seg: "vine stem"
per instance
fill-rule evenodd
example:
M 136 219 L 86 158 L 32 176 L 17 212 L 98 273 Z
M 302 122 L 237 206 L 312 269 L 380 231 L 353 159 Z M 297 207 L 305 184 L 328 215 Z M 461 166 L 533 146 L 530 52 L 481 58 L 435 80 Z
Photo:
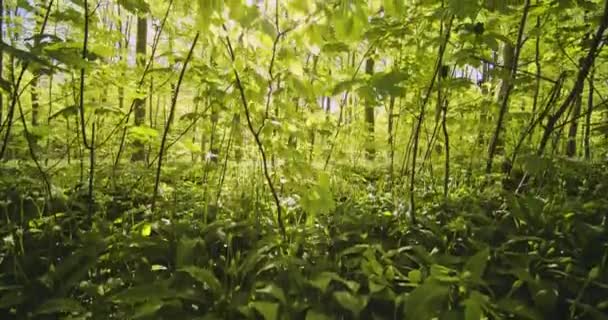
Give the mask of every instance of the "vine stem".
M 163 161 L 163 157 L 166 150 L 166 145 L 167 139 L 170 129 L 171 124 L 174 118 L 177 101 L 179 94 L 180 89 L 188 64 L 191 60 L 194 49 L 198 41 L 200 33 L 197 33 L 195 36 L 183 66 L 177 83 L 175 89 L 173 96 L 168 120 L 162 137 L 161 144 L 158 156 L 158 163 L 156 173 L 153 195 L 151 203 L 151 211 L 154 212 L 156 205 L 156 200 L 158 196 L 159 186 Z
M 252 119 L 244 89 L 238 71 L 234 65 L 235 59 L 234 51 L 230 40 L 228 36 L 226 36 L 227 47 L 233 66 L 233 72 L 235 76 L 238 90 L 239 90 L 241 102 L 244 109 L 249 130 L 254 138 L 257 147 L 262 159 L 263 172 L 267 183 L 269 187 L 273 197 L 277 211 L 277 222 L 281 233 L 284 239 L 286 236 L 286 232 L 282 217 L 282 209 L 277 191 L 271 178 L 266 152 L 262 143 L 259 132 L 256 131 L 253 125 Z M 225 25 L 224 30 L 226 31 Z
M 17 79 L 16 83 L 13 84 L 13 92 L 12 97 L 8 111 L 7 118 L 7 125 L 5 135 L 3 139 L 3 143 L 0 152 L 0 160 L 4 158 L 4 155 L 7 148 L 10 136 L 12 126 L 12 122 L 14 117 L 14 112 L 18 101 L 20 97 L 19 91 L 21 83 L 23 79 L 25 72 L 29 66 L 29 61 L 24 61 L 21 70 Z M 50 0 L 46 10 L 45 16 L 39 33 L 40 36 L 43 35 L 48 21 L 54 0 Z
M 583 60 L 578 72 L 574 87 L 572 89 L 555 114 L 554 114 L 549 117 L 537 151 L 537 156 L 542 156 L 552 134 L 556 128 L 555 126 L 561 117 L 571 105 L 575 102 L 575 98 L 580 94 L 583 89 L 585 79 L 586 79 L 594 63 L 598 51 L 604 38 L 603 35 L 606 29 L 608 29 L 608 0 L 604 4 L 604 9 L 602 18 L 595 35 L 593 39 L 586 57 Z
M 443 64 L 443 58 L 451 33 L 452 24 L 455 16 L 450 16 L 450 17 L 444 33 L 443 26 L 443 21 L 441 27 L 440 34 L 444 39 L 440 46 L 436 64 L 431 81 L 427 89 L 421 105 L 420 112 L 416 120 L 416 125 L 413 134 L 412 165 L 409 184 L 409 196 L 410 216 L 411 222 L 414 226 L 416 223 L 416 207 L 414 191 L 416 174 L 416 166 L 420 134 L 420 133 L 424 119 L 425 110 L 436 82 L 439 71 Z

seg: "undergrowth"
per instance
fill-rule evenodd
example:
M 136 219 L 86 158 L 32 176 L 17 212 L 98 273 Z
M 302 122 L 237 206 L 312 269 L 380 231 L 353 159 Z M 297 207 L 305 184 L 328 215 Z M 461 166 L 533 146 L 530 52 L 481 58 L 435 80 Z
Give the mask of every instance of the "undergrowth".
M 258 193 L 229 191 L 218 201 L 205 202 L 204 187 L 180 178 L 180 184 L 165 193 L 161 211 L 152 215 L 146 205 L 150 198 L 143 188 L 129 189 L 138 179 L 125 175 L 121 185 L 110 186 L 97 194 L 96 215 L 88 217 L 86 192 L 77 186 L 55 191 L 53 199 L 44 199 L 29 169 L 3 168 L 2 178 L 0 280 L 0 314 L 5 319 L 449 319 L 607 319 L 608 303 L 608 228 L 606 220 L 608 183 L 605 166 L 554 159 L 548 173 L 525 180 L 519 190 L 510 190 L 501 184 L 480 189 L 460 186 L 449 199 L 420 189 L 421 209 L 417 225 L 410 224 L 405 204 L 384 185 L 384 173 L 356 168 L 331 181 L 336 191 L 330 212 L 313 214 L 301 208 L 298 199 L 285 199 L 287 236 L 277 233 L 271 206 Z

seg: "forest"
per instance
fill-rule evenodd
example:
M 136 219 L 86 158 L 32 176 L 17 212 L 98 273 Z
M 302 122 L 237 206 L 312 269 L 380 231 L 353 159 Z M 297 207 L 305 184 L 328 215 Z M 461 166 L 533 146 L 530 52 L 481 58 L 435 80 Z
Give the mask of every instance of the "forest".
M 0 0 L 0 319 L 72 320 L 139 319 L 381 320 L 608 319 L 608 49 L 608 0 Z

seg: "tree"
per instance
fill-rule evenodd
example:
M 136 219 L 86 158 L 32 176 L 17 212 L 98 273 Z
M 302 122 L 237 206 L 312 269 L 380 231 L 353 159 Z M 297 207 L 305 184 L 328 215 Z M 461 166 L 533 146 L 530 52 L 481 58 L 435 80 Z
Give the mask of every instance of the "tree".
M 137 65 L 142 68 L 146 63 L 146 55 L 148 27 L 147 13 L 139 12 L 137 18 L 137 30 L 136 45 Z M 135 98 L 134 103 L 134 122 L 136 126 L 141 126 L 145 124 L 146 110 L 146 98 Z M 132 156 L 132 161 L 144 161 L 147 157 L 144 144 L 140 141 L 135 141 L 135 150 Z
M 366 152 L 368 160 L 373 160 L 375 156 L 374 135 L 375 127 L 375 118 L 374 97 L 368 97 L 365 101 L 365 123 L 367 132 L 366 145 Z M 369 57 L 366 61 L 365 69 L 365 73 L 371 77 L 374 73 L 374 65 L 375 63 L 373 58 Z

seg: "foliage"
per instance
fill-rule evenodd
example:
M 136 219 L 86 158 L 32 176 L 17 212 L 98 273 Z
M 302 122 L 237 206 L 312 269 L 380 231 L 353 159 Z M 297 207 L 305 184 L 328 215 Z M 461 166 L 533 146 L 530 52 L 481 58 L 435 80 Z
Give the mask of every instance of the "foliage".
M 608 25 L 608 1 L 347 0 L 315 1 L 54 0 L 0 1 L 0 219 L 0 319 L 480 319 L 608 319 L 607 131 L 605 42 Z

